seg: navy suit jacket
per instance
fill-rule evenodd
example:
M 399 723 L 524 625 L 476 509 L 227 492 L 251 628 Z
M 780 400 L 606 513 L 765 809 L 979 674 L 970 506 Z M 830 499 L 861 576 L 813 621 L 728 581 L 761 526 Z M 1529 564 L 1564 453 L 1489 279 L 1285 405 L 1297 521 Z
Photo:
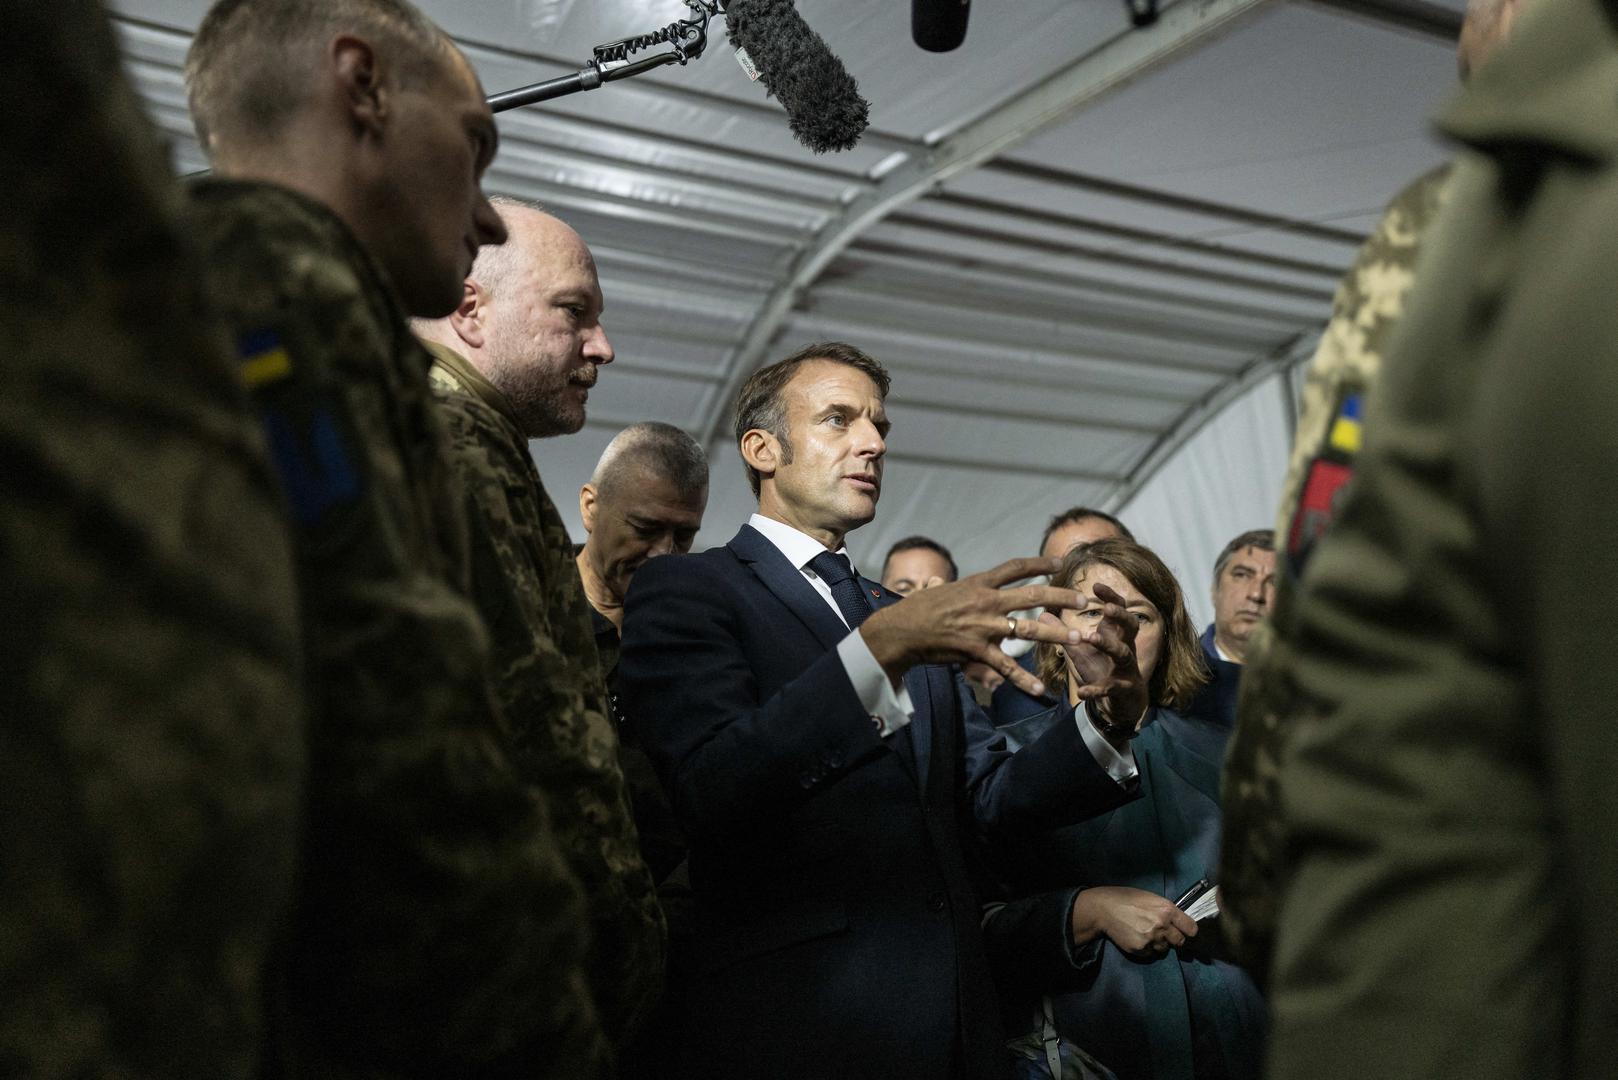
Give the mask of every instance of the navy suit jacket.
M 1133 797 L 1101 771 L 1070 723 L 1013 756 L 976 706 L 964 681 L 950 666 L 917 666 L 905 677 L 915 710 L 911 726 L 883 741 L 851 685 L 835 646 L 849 631 L 793 565 L 764 536 L 746 526 L 728 545 L 699 554 L 654 559 L 637 573 L 627 598 L 620 682 L 623 708 L 645 734 L 646 747 L 692 845 L 689 868 L 696 909 L 694 936 L 672 975 L 683 1016 L 678 1075 L 744 1079 L 988 1077 L 1003 1073 L 1002 1036 L 979 928 L 980 910 L 968 863 L 973 834 L 993 840 L 1089 818 Z M 862 578 L 877 607 L 898 599 Z

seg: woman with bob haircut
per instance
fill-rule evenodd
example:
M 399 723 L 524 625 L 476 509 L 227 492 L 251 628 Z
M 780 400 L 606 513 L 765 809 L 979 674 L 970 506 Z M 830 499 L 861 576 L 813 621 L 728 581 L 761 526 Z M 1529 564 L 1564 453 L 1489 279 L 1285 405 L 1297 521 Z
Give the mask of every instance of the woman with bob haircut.
M 1090 682 L 1099 643 L 1038 646 L 1036 671 L 1060 701 L 1056 706 L 1000 730 L 1013 752 L 1083 708 L 1101 733 L 1128 743 L 1139 775 L 1140 797 L 1097 818 L 999 847 L 991 855 L 1012 899 L 1004 906 L 990 905 L 984 928 L 1013 1030 L 1035 1030 L 1012 1045 L 1023 1076 L 1115 1076 L 1120 1080 L 1237 1080 L 1260 1075 L 1265 1024 L 1263 1000 L 1250 976 L 1222 958 L 1216 916 L 1195 923 L 1175 902 L 1214 874 L 1218 865 L 1221 764 L 1230 729 L 1213 719 L 1183 715 L 1208 679 L 1197 637 L 1175 577 L 1152 551 L 1131 541 L 1108 538 L 1069 552 L 1051 583 L 1080 593 L 1082 607 L 1041 616 L 1088 632 L 1097 629 L 1105 604 L 1119 604 L 1136 620 L 1132 648 L 1137 678 L 1106 687 Z M 1057 918 L 1068 927 L 1067 955 L 1039 948 Z

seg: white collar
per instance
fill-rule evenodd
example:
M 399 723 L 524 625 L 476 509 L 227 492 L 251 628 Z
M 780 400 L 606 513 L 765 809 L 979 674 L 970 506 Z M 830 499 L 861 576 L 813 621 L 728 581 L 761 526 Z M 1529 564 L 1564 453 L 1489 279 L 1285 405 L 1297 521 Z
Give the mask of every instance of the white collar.
M 773 544 L 800 572 L 818 555 L 828 550 L 819 541 L 791 526 L 754 512 L 747 523 Z M 836 553 L 849 558 L 853 566 L 846 544 L 838 548 Z

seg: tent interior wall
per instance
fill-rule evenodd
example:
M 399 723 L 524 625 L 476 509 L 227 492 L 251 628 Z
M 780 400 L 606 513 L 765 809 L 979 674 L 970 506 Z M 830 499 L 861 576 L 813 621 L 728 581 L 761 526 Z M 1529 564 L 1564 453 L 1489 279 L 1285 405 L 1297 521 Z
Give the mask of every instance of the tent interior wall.
M 861 345 L 893 370 L 892 435 L 880 515 L 850 545 L 867 573 L 895 538 L 921 532 L 949 545 L 966 573 L 1030 551 L 1050 513 L 1081 502 L 1115 510 L 1179 572 L 1199 622 L 1210 616 L 1206 579 L 1220 545 L 1240 530 L 1272 524 L 1290 439 L 1297 364 L 1308 358 L 1340 275 L 1394 193 L 1445 156 L 1426 120 L 1455 87 L 1454 45 L 1465 0 L 1175 0 L 1153 27 L 1133 31 L 1118 0 L 977 0 L 964 47 L 938 56 L 914 47 L 904 0 L 798 0 L 797 9 L 854 74 L 871 105 L 871 127 L 854 151 L 817 157 L 792 140 L 783 111 L 738 69 L 719 29 L 703 59 L 498 116 L 503 143 L 487 189 L 541 201 L 581 231 L 598 258 L 616 361 L 602 374 L 583 433 L 533 444 L 545 482 L 577 539 L 583 537 L 574 496 L 612 434 L 649 418 L 680 425 L 707 443 L 714 469 L 703 547 L 724 542 L 753 506 L 730 436 L 730 401 L 747 373 L 811 340 L 838 339 Z M 417 0 L 463 46 L 491 94 L 577 69 L 600 43 L 648 31 L 687 14 L 679 0 Z M 186 112 L 181 63 L 207 0 L 113 0 L 129 70 L 184 173 L 205 167 Z

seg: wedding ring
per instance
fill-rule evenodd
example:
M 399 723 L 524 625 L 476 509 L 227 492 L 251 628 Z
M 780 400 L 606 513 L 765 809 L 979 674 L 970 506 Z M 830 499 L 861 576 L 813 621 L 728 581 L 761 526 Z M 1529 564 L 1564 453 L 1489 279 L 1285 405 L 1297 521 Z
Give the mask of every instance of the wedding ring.
M 1008 637 L 1014 638 L 1018 637 L 1017 632 L 1016 621 L 1014 617 L 1007 615 Z

